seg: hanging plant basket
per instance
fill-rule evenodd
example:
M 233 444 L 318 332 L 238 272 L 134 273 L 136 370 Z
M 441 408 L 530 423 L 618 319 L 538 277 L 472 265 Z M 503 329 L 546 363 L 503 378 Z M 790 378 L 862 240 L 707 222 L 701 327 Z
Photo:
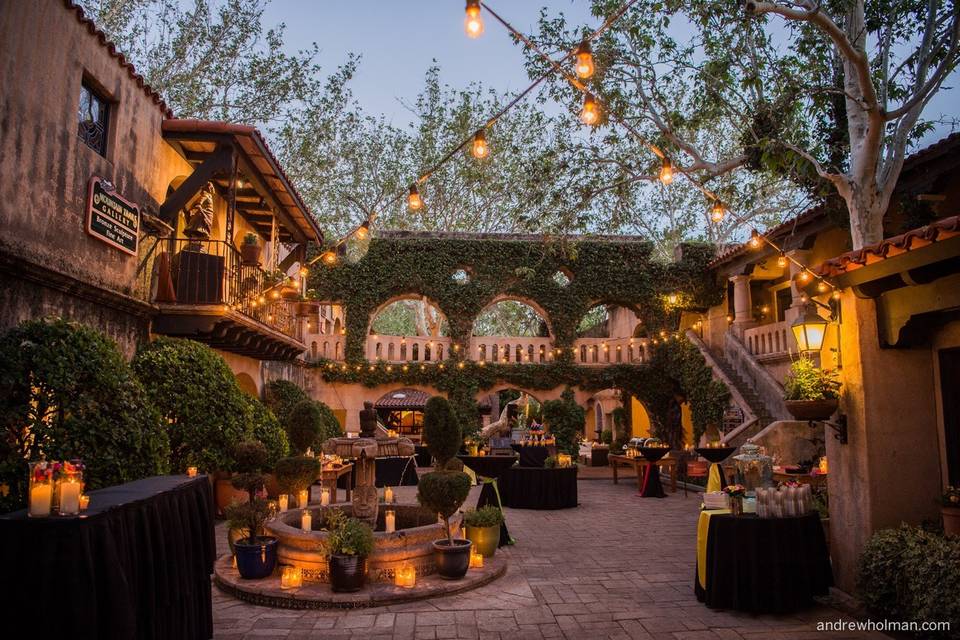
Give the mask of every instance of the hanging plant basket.
M 807 421 L 821 421 L 829 419 L 837 410 L 838 406 L 838 399 L 832 399 L 810 400 L 786 400 L 785 404 L 788 411 L 796 420 Z
M 286 284 L 286 283 L 280 286 L 280 294 L 283 299 L 288 301 L 292 300 L 296 300 L 300 297 L 300 293 L 299 289 L 291 284 Z
M 260 266 L 261 246 L 258 244 L 247 244 L 245 243 L 240 246 L 241 262 L 243 266 Z

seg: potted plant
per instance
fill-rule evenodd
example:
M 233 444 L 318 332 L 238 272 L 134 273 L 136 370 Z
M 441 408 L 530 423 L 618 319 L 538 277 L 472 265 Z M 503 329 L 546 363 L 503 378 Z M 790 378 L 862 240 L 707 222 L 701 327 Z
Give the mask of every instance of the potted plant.
M 942 501 L 941 511 L 944 529 L 945 534 L 950 535 L 960 536 L 960 487 L 948 486 L 946 490 L 942 495 Z
M 471 482 L 470 477 L 461 471 L 449 469 L 449 464 L 453 461 L 462 441 L 462 432 L 448 400 L 439 396 L 434 396 L 426 404 L 424 412 L 423 429 L 430 453 L 435 461 L 436 470 L 421 477 L 418 486 L 418 500 L 421 505 L 440 516 L 445 522 L 446 538 L 434 541 L 433 545 L 438 574 L 445 579 L 459 579 L 465 575 L 469 567 L 469 560 L 472 544 L 470 540 L 455 538 L 451 535 L 450 518 L 461 506 L 469 493 Z
M 293 277 L 289 276 L 285 276 L 279 288 L 280 294 L 283 299 L 290 301 L 299 299 L 301 295 L 299 287 Z
M 814 421 L 828 419 L 837 409 L 841 384 L 835 371 L 823 371 L 811 358 L 802 357 L 792 363 L 784 384 L 784 397 L 787 410 L 798 420 Z
M 367 573 L 367 558 L 372 551 L 374 540 L 372 529 L 365 523 L 355 518 L 347 518 L 340 510 L 334 510 L 327 518 L 329 533 L 326 544 L 327 548 L 328 573 L 331 587 L 334 592 L 354 592 L 360 590 L 364 585 Z
M 236 540 L 234 545 L 237 568 L 241 577 L 245 579 L 262 579 L 272 574 L 277 563 L 277 538 L 270 536 L 261 535 L 264 523 L 274 514 L 266 498 L 256 497 L 248 502 L 236 503 L 227 508 L 226 512 L 230 528 L 242 531 L 243 535 Z
M 504 521 L 502 511 L 494 505 L 487 505 L 478 509 L 467 511 L 464 515 L 464 522 L 466 529 L 466 536 L 473 544 L 477 551 L 486 557 L 492 557 L 499 546 L 501 525 Z
M 257 441 L 249 440 L 238 443 L 234 448 L 235 467 L 236 473 L 229 478 L 230 484 L 235 490 L 242 492 L 242 498 L 232 500 L 233 504 L 252 501 L 258 497 L 265 497 L 265 477 L 261 472 L 267 461 L 268 453 L 265 445 Z M 228 543 L 231 553 L 235 554 L 235 542 L 243 536 L 249 537 L 249 533 L 242 527 L 228 526 Z M 260 535 L 262 531 L 255 532 Z
M 302 490 L 308 489 L 321 474 L 321 463 L 318 458 L 305 456 L 283 457 L 274 465 L 274 474 L 280 493 L 285 494 L 297 495 Z
M 259 236 L 253 232 L 248 232 L 244 235 L 240 250 L 242 266 L 260 266 L 261 247 L 259 241 Z

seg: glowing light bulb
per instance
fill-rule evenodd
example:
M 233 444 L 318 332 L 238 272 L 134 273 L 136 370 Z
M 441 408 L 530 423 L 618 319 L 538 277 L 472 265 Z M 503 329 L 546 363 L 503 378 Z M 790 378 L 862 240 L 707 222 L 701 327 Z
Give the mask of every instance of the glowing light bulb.
M 722 202 L 718 200 L 715 200 L 711 208 L 711 219 L 714 223 L 718 223 L 722 221 L 725 215 L 726 210 Z
M 819 281 L 817 287 L 817 291 L 820 293 L 824 293 L 828 290 L 828 286 L 823 280 Z
M 659 179 L 663 185 L 667 185 L 671 184 L 674 178 L 674 170 L 672 164 L 668 159 L 664 159 L 663 164 L 659 173 Z
M 356 235 L 358 239 L 362 240 L 366 239 L 369 234 L 370 223 L 368 219 L 359 226 L 356 232 Z
M 301 266 L 299 270 L 299 273 L 301 277 L 306 278 L 309 274 L 309 269 L 305 266 Z
M 836 300 L 840 300 L 841 296 L 841 292 L 839 289 L 835 289 L 832 293 L 832 299 Z
M 761 243 L 759 233 L 755 230 L 751 230 L 751 237 L 749 243 L 750 248 L 756 249 L 760 247 Z
M 423 202 L 415 183 L 410 185 L 408 200 L 408 208 L 412 211 L 417 211 L 421 209 L 423 205 Z
M 476 38 L 483 34 L 484 30 L 484 25 L 481 14 L 480 0 L 467 0 L 465 12 L 466 14 L 464 25 L 467 36 L 471 38 Z
M 595 71 L 595 67 L 589 40 L 584 39 L 579 45 L 575 54 L 575 71 L 578 77 L 582 79 L 588 79 L 594 75 Z
M 806 270 L 802 270 L 798 276 L 800 282 L 805 283 L 809 282 L 811 278 L 810 272 Z
M 788 260 L 784 252 L 781 252 L 778 257 L 777 262 L 778 267 L 785 268 L 788 264 Z
M 484 130 L 479 130 L 474 137 L 472 147 L 472 155 L 478 159 L 485 159 L 489 154 L 489 149 L 486 140 Z
M 327 251 L 323 253 L 321 258 L 324 263 L 328 265 L 332 265 L 336 263 L 337 259 L 336 254 L 332 251 Z
M 679 297 L 678 299 L 678 294 L 674 293 L 672 293 L 668 295 L 668 303 L 672 305 L 673 305 L 677 304 Z
M 591 94 L 587 94 L 584 101 L 582 110 L 580 114 L 580 118 L 583 123 L 589 126 L 593 126 L 599 122 L 600 114 L 599 106 L 594 98 Z

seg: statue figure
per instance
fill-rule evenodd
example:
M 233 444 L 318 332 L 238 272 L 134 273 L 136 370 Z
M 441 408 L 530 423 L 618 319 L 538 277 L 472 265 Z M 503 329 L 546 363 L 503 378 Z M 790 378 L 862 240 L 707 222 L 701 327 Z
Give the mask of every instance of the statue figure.
M 205 240 L 210 238 L 214 216 L 214 187 L 212 183 L 208 182 L 203 189 L 199 198 L 190 209 L 187 219 L 187 224 L 184 230 L 184 235 L 193 240 Z
M 364 409 L 359 412 L 360 434 L 360 438 L 375 438 L 377 427 L 377 413 L 373 407 L 373 403 L 369 401 L 364 401 Z

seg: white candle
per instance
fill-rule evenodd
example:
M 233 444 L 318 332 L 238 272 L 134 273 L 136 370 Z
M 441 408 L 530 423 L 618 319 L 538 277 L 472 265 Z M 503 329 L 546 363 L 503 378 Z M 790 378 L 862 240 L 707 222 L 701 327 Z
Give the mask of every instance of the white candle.
M 61 515 L 78 515 L 80 508 L 81 483 L 68 479 L 60 483 L 60 494 L 59 492 L 60 502 L 59 511 Z
M 392 504 L 394 500 L 394 494 L 392 488 L 388 486 L 385 488 L 384 495 L 384 502 L 388 504 Z
M 33 517 L 44 516 L 48 516 L 51 510 L 52 492 L 52 487 L 50 483 L 35 484 L 30 490 L 29 509 L 29 515 Z
M 330 504 L 330 490 L 327 488 L 323 488 L 321 491 L 321 505 L 326 506 Z
M 385 515 L 385 525 L 387 533 L 391 533 L 395 532 L 395 512 L 392 510 L 386 510 Z
M 302 508 L 307 506 L 309 501 L 309 494 L 307 489 L 299 490 L 298 497 L 298 506 Z
M 306 532 L 310 532 L 312 529 L 312 516 L 309 510 L 304 509 L 302 513 L 301 523 L 301 527 L 302 531 Z
M 289 498 L 288 494 L 282 494 L 278 496 L 278 500 L 279 510 L 282 512 L 286 512 L 289 507 Z

